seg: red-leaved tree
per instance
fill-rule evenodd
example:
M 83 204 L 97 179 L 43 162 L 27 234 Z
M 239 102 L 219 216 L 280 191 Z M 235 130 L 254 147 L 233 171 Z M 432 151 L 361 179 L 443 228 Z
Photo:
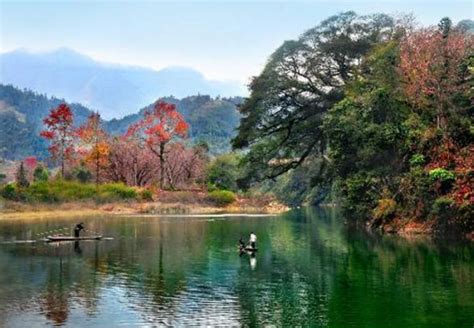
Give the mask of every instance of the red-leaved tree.
M 43 121 L 46 128 L 45 130 L 41 131 L 40 135 L 50 141 L 51 145 L 48 148 L 54 160 L 59 161 L 61 166 L 61 174 L 64 178 L 65 170 L 65 163 L 72 158 L 74 150 L 74 137 L 75 133 L 73 125 L 73 114 L 69 106 L 63 103 L 56 108 L 52 109 L 47 117 Z
M 101 172 L 108 164 L 108 157 L 110 150 L 107 133 L 103 130 L 101 118 L 99 113 L 92 113 L 84 125 L 83 125 L 76 131 L 81 141 L 84 148 L 86 163 L 90 164 L 94 167 L 96 184 L 97 186 L 101 179 Z
M 450 20 L 444 19 L 438 28 L 429 28 L 410 33 L 400 44 L 400 70 L 404 82 L 405 92 L 411 103 L 418 108 L 436 108 L 436 123 L 445 133 L 449 111 L 454 109 L 453 100 L 459 92 L 464 92 L 470 87 L 467 81 L 469 74 L 466 63 L 467 58 L 474 48 L 473 35 L 450 29 Z
M 177 110 L 175 105 L 160 101 L 155 103 L 152 111 L 146 112 L 143 119 L 130 127 L 126 136 L 134 136 L 142 139 L 142 140 L 154 155 L 159 158 L 160 166 L 159 186 L 163 189 L 165 182 L 167 154 L 167 144 L 175 138 L 184 138 L 187 136 L 188 126 L 183 117 Z
M 119 137 L 115 137 L 110 143 L 110 150 L 108 158 L 109 162 L 106 171 L 108 178 L 113 181 L 122 182 L 128 185 L 143 186 L 149 185 L 158 174 L 158 167 L 156 164 L 156 158 L 146 146 L 141 143 L 137 139 L 132 137 L 121 136 Z

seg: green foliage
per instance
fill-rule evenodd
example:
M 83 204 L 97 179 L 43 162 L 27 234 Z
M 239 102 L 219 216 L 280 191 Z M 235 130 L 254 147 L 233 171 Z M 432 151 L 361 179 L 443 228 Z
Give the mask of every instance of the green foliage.
M 38 132 L 42 129 L 43 123 L 43 118 L 47 116 L 51 108 L 56 107 L 65 100 L 44 96 L 25 89 L 21 90 L 10 85 L 4 85 L 0 84 L 0 99 L 4 104 L 0 110 L 0 158 L 15 159 L 20 159 L 33 155 L 40 159 L 48 157 L 48 143 L 40 137 Z M 74 114 L 76 124 L 82 124 L 92 112 L 88 109 L 78 104 L 72 104 L 71 108 Z
M 136 190 L 121 183 L 110 183 L 104 184 L 99 186 L 99 195 L 107 199 L 133 199 L 137 198 L 137 194 Z
M 409 162 L 411 167 L 418 167 L 423 166 L 425 162 L 425 158 L 424 155 L 420 154 L 414 154 L 410 159 L 410 161 Z
M 105 184 L 97 186 L 93 184 L 86 184 L 75 181 L 70 181 L 58 179 L 56 180 L 34 182 L 29 187 L 20 189 L 12 184 L 6 185 L 1 191 L 1 195 L 6 199 L 18 201 L 35 202 L 47 202 L 49 203 L 74 201 L 93 200 L 101 202 L 108 202 L 113 201 L 137 199 L 139 194 L 132 188 L 119 183 Z
M 153 192 L 151 190 L 147 189 L 140 191 L 140 199 L 144 201 L 153 201 Z
M 339 187 L 344 197 L 342 203 L 343 210 L 350 219 L 368 219 L 373 209 L 377 206 L 378 200 L 378 195 L 377 193 L 378 189 L 375 180 L 369 176 L 362 174 L 357 174 L 352 176 L 341 182 Z
M 233 141 L 234 148 L 250 148 L 245 157 L 248 168 L 247 173 L 251 181 L 260 181 L 277 177 L 301 165 L 308 158 L 324 154 L 328 139 L 323 129 L 324 118 L 329 109 L 344 97 L 344 85 L 351 81 L 360 61 L 380 40 L 390 38 L 396 29 L 396 24 L 391 17 L 381 14 L 359 16 L 351 10 L 328 18 L 315 27 L 303 33 L 299 39 L 286 42 L 273 53 L 261 74 L 250 83 L 251 96 L 239 108 L 243 116 L 236 137 Z M 386 139 L 394 139 L 399 132 L 386 127 Z M 399 111 L 387 111 L 382 113 L 395 114 Z M 382 110 L 384 104 L 381 102 L 379 106 Z M 384 68 L 390 71 L 390 65 Z
M 0 182 L 1 184 L 6 177 L 6 174 L 2 173 L 0 173 Z
M 221 189 L 226 190 L 235 191 L 239 190 L 237 182 L 239 178 L 240 173 L 239 168 L 239 157 L 235 154 L 228 154 L 220 155 L 212 161 L 209 165 L 207 169 L 206 178 L 206 182 L 210 190 Z
M 455 177 L 455 173 L 450 171 L 443 168 L 437 168 L 429 171 L 429 176 L 432 181 L 438 181 L 444 183 L 449 183 L 454 181 L 456 176 Z
M 397 208 L 397 204 L 395 200 L 391 199 L 384 198 L 378 200 L 378 203 L 376 208 L 374 208 L 373 213 L 372 215 L 374 219 L 379 220 L 385 221 L 391 218 L 395 213 Z
M 90 182 L 92 178 L 92 174 L 88 168 L 82 165 L 81 166 L 75 167 L 72 172 L 72 178 L 77 180 L 80 182 L 85 183 Z
M 453 206 L 455 205 L 454 200 L 448 197 L 439 197 L 433 202 L 431 213 L 439 217 L 445 217 L 448 213 L 452 212 Z
M 48 181 L 49 177 L 49 174 L 47 169 L 41 165 L 38 165 L 35 169 L 33 173 L 34 182 L 44 182 Z
M 16 183 L 19 188 L 26 188 L 29 186 L 29 182 L 26 175 L 26 170 L 25 170 L 23 162 L 21 162 L 19 167 L 16 173 Z
M 10 184 L 6 184 L 1 190 L 1 196 L 6 199 L 11 200 L 18 200 L 18 195 L 17 190 L 14 184 L 12 183 L 8 183 Z
M 219 206 L 224 206 L 233 203 L 236 199 L 236 197 L 234 193 L 230 191 L 226 190 L 216 190 L 214 191 L 213 191 L 208 194 L 208 198 L 214 203 Z

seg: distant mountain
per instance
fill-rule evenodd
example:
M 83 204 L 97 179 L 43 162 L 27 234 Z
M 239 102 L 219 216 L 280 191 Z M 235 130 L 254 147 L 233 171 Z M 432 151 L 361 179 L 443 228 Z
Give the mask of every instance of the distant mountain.
M 134 112 L 136 108 L 143 107 L 153 102 L 159 97 L 172 96 L 179 98 L 199 94 L 207 94 L 213 96 L 235 96 L 244 95 L 246 91 L 243 86 L 236 82 L 225 82 L 208 80 L 198 71 L 183 67 L 169 67 L 158 71 L 152 69 L 130 66 L 102 63 L 82 54 L 66 48 L 61 48 L 54 51 L 42 53 L 33 53 L 23 49 L 19 49 L 11 52 L 0 54 L 0 83 L 11 84 L 20 88 L 26 88 L 80 103 L 92 109 L 97 110 L 107 119 L 123 117 Z
M 48 115 L 50 109 L 56 107 L 65 100 L 39 94 L 25 89 L 21 90 L 10 85 L 0 85 L 0 158 L 11 159 L 21 159 L 27 156 L 36 156 L 43 159 L 48 155 L 47 149 L 48 145 L 38 134 L 43 128 L 42 119 Z M 213 98 L 209 96 L 198 95 L 184 98 L 180 100 L 172 97 L 162 99 L 174 103 L 190 125 L 189 142 L 194 143 L 205 141 L 210 147 L 211 153 L 217 154 L 230 150 L 230 140 L 233 136 L 241 118 L 235 106 L 242 102 L 242 98 L 237 97 L 231 98 Z M 114 119 L 104 122 L 105 129 L 114 135 L 123 134 L 131 123 L 135 122 L 141 118 L 144 111 L 151 106 L 147 106 L 136 113 L 127 116 L 121 119 Z M 76 103 L 69 104 L 74 112 L 76 126 L 82 124 L 92 112 L 86 107 Z

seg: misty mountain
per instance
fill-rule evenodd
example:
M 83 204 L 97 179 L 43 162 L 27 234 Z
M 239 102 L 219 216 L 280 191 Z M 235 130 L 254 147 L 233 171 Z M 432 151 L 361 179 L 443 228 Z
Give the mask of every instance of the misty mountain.
M 94 110 L 98 110 L 104 118 L 108 119 L 121 117 L 135 112 L 137 108 L 143 107 L 161 97 L 172 96 L 179 98 L 199 94 L 206 94 L 212 96 L 236 96 L 245 94 L 245 90 L 239 83 L 208 80 L 199 72 L 193 69 L 182 67 L 169 67 L 158 71 L 146 68 L 103 63 L 67 48 L 62 48 L 54 51 L 42 53 L 33 53 L 23 49 L 19 49 L 11 52 L 0 54 L 0 83 L 11 84 L 20 88 L 25 88 L 79 103 Z
M 49 114 L 50 110 L 66 100 L 35 93 L 27 89 L 21 90 L 13 86 L 0 84 L 0 158 L 13 159 L 21 159 L 28 156 L 34 156 L 45 159 L 48 155 L 48 143 L 38 135 L 43 128 L 43 119 Z M 240 115 L 237 110 L 237 105 L 242 102 L 242 98 L 237 97 L 229 98 L 215 98 L 203 95 L 198 95 L 179 99 L 170 97 L 160 99 L 175 104 L 190 126 L 188 142 L 193 143 L 204 141 L 209 145 L 210 152 L 214 154 L 230 151 L 230 140 L 235 134 L 235 130 L 239 123 Z M 113 119 L 109 121 L 104 121 L 104 127 L 111 135 L 119 135 L 125 133 L 129 125 L 141 119 L 145 110 L 150 109 L 151 104 L 134 113 L 119 119 Z M 82 124 L 92 112 L 89 108 L 76 103 L 69 103 L 74 115 L 75 126 Z

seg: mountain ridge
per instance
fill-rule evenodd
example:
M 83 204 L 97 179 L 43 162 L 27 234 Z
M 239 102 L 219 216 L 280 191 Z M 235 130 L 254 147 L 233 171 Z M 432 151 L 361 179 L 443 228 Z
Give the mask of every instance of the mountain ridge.
M 44 52 L 34 52 L 22 48 L 0 54 L 0 84 L 10 84 L 19 88 L 25 88 L 82 104 L 101 113 L 105 119 L 119 118 L 135 112 L 136 108 L 144 107 L 158 98 L 171 96 L 181 98 L 198 94 L 206 94 L 214 97 L 221 96 L 229 97 L 234 96 L 241 96 L 246 94 L 245 88 L 237 82 L 227 81 L 219 81 L 208 79 L 200 72 L 192 68 L 180 66 L 171 66 L 158 70 L 140 66 L 117 64 L 98 61 L 89 56 L 68 48 L 61 48 Z

